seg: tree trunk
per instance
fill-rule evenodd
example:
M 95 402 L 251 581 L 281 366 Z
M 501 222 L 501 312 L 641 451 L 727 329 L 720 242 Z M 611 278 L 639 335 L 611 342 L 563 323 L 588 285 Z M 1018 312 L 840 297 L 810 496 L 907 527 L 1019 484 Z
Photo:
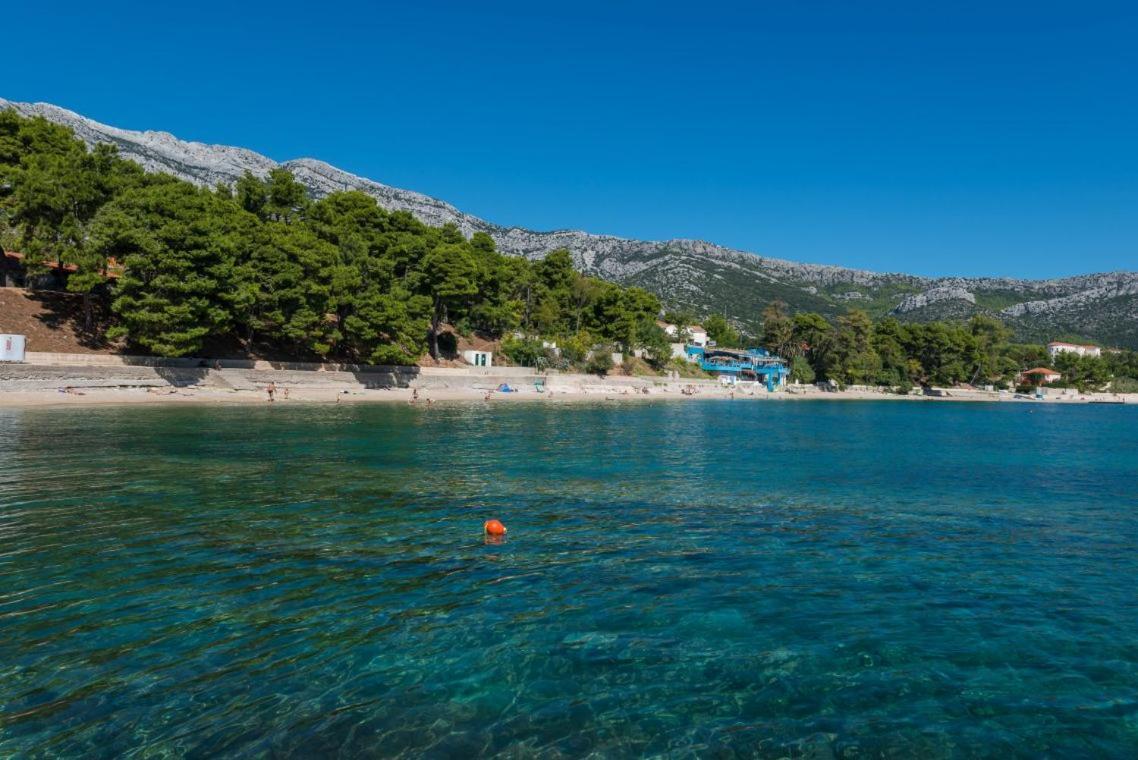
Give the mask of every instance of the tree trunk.
M 429 347 L 430 356 L 436 361 L 439 359 L 438 338 L 438 329 L 433 320 L 432 325 L 428 333 Z
M 84 291 L 83 296 L 84 326 L 85 331 L 89 333 L 93 331 L 93 312 L 92 297 L 90 291 Z
M 430 328 L 428 332 L 429 350 L 430 355 L 436 362 L 439 358 L 438 338 L 439 330 L 443 317 L 443 309 L 441 304 L 436 300 L 434 312 L 432 316 Z

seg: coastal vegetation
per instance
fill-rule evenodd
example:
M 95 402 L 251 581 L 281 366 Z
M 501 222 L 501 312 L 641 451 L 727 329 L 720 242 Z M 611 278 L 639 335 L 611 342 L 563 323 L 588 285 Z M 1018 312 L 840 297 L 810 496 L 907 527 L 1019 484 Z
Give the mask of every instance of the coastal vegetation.
M 904 391 L 914 386 L 969 384 L 1006 388 L 1015 386 L 1023 370 L 1038 367 L 1054 369 L 1063 376 L 1051 385 L 1089 390 L 1129 387 L 1138 376 L 1138 351 L 1107 351 L 1102 357 L 1061 354 L 1052 359 L 1044 345 L 1013 343 L 1011 329 L 990 316 L 976 315 L 966 321 L 948 322 L 904 323 L 890 316 L 875 322 L 864 311 L 854 309 L 832 321 L 815 312 L 789 314 L 784 303 L 774 302 L 764 310 L 758 344 L 789 361 L 791 379 L 803 382 L 832 381 L 841 385 L 873 385 L 894 387 Z
M 429 227 L 407 212 L 383 210 L 373 198 L 359 191 L 338 192 L 314 201 L 285 169 L 275 169 L 263 180 L 248 173 L 231 187 L 202 188 L 167 175 L 146 173 L 105 144 L 90 150 L 67 129 L 40 118 L 26 119 L 8 111 L 0 112 L 0 224 L 5 244 L 22 251 L 29 274 L 66 275 L 66 288 L 83 296 L 88 327 L 94 326 L 96 311 L 108 311 L 113 325 L 106 333 L 131 347 L 166 356 L 192 355 L 208 344 L 239 344 L 247 351 L 266 349 L 297 356 L 404 364 L 455 349 L 449 326 L 461 333 L 511 337 L 505 353 L 519 359 L 545 350 L 536 336 L 564 336 L 585 359 L 595 346 L 644 349 L 655 362 L 667 360 L 667 343 L 655 322 L 661 306 L 654 294 L 580 275 L 567 251 L 555 251 L 538 262 L 499 253 L 489 235 L 477 232 L 468 240 L 456 226 Z
M 602 374 L 612 369 L 612 353 L 638 354 L 649 372 L 690 370 L 672 360 L 669 339 L 655 322 L 662 312 L 660 298 L 644 289 L 619 285 L 576 272 L 569 251 L 557 250 L 538 261 L 499 253 L 491 236 L 478 231 L 468 238 L 455 226 L 430 227 L 404 211 L 388 212 L 362 191 L 337 192 L 315 201 L 287 170 L 278 167 L 262 179 L 247 173 L 231 185 L 203 188 L 165 174 L 147 173 L 104 143 L 89 149 L 67 127 L 0 110 L 0 245 L 24 253 L 23 263 L 32 277 L 48 277 L 82 297 L 85 325 L 134 349 L 167 356 L 185 356 L 225 345 L 252 354 L 403 364 L 455 354 L 456 334 L 500 340 L 500 354 L 512 363 L 541 368 L 579 369 Z M 1057 384 L 1085 389 L 1124 388 L 1138 384 L 1138 353 L 1109 351 L 1102 358 L 1061 355 L 1052 362 L 1042 345 L 1017 343 L 1006 324 L 986 314 L 955 321 L 905 322 L 889 316 L 875 320 L 856 307 L 834 317 L 811 311 L 792 313 L 782 301 L 767 302 L 758 320 L 729 320 L 723 315 L 664 311 L 664 320 L 682 326 L 701 321 L 711 340 L 724 347 L 762 346 L 787 360 L 793 381 L 897 387 L 964 383 L 1013 387 L 1024 368 L 1049 367 L 1063 374 Z M 760 324 L 758 335 L 745 334 L 748 324 Z

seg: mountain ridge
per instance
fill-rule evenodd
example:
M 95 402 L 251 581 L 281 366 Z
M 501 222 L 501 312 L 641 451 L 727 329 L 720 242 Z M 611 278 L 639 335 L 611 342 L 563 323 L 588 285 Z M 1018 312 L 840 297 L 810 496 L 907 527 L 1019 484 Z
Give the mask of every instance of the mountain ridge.
M 315 198 L 340 190 L 359 190 L 373 196 L 383 208 L 408 211 L 429 225 L 454 224 L 467 236 L 479 231 L 492 235 L 501 251 L 534 259 L 560 248 L 568 248 L 581 271 L 628 285 L 638 285 L 657 293 L 667 305 L 703 313 L 722 313 L 745 330 L 758 329 L 762 308 L 773 299 L 785 301 L 792 309 L 811 310 L 831 317 L 857 306 L 878 317 L 888 314 L 917 321 L 984 313 L 1001 318 L 1024 340 L 1045 340 L 1063 337 L 1086 339 L 1138 349 L 1138 272 L 1119 271 L 1037 280 L 997 277 L 934 277 L 795 262 L 692 239 L 640 240 L 570 229 L 538 231 L 492 223 L 424 193 L 394 187 L 340 169 L 319 159 L 305 157 L 279 162 L 245 148 L 181 140 L 167 131 L 132 131 L 105 125 L 53 104 L 13 102 L 0 98 L 0 108 L 12 108 L 26 116 L 39 116 L 71 128 L 86 144 L 108 142 L 117 146 L 121 155 L 152 171 L 168 173 L 200 185 L 231 184 L 247 170 L 261 177 L 277 166 L 290 170 Z

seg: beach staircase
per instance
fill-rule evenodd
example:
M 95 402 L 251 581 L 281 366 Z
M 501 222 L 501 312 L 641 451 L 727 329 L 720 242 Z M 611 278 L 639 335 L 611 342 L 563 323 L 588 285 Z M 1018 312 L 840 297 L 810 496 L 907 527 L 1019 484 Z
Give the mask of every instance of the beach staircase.
M 199 384 L 201 386 L 215 389 L 232 391 L 237 389 L 227 380 L 222 371 L 219 370 L 209 369 L 206 375 Z

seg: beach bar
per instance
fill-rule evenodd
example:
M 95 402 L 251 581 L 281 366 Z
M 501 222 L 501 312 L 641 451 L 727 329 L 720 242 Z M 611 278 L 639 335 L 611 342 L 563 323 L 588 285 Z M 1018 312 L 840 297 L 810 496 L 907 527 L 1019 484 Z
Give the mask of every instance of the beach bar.
M 773 391 L 783 386 L 789 373 L 785 361 L 761 348 L 733 349 L 688 345 L 685 350 L 690 361 L 698 363 L 701 369 L 728 378 L 733 382 L 755 382 L 764 384 L 768 391 Z

